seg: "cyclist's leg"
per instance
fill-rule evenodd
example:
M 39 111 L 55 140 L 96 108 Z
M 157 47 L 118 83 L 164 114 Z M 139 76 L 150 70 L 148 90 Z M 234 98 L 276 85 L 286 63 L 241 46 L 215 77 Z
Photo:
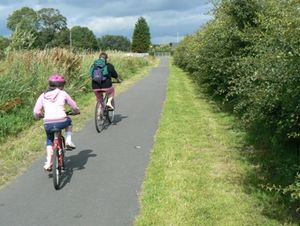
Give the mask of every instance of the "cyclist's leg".
M 115 90 L 113 86 L 109 87 L 111 88 L 106 88 L 105 91 L 108 95 L 108 97 L 107 106 L 113 109 L 112 101 L 114 97 L 115 93 Z
M 102 105 L 103 101 L 103 92 L 106 92 L 102 89 L 97 89 L 93 90 L 96 97 L 96 100 L 100 102 Z
M 65 132 L 66 138 L 65 143 L 66 141 L 66 147 L 69 149 L 75 149 L 76 147 L 77 146 L 73 143 L 72 138 L 72 122 L 71 118 L 68 117 L 66 122 L 64 122 L 61 126 L 65 128 Z
M 100 101 L 102 99 L 103 95 L 102 95 L 104 91 L 101 89 L 97 89 L 93 90 L 96 97 L 96 101 Z
M 44 169 L 47 170 L 51 170 L 52 162 L 53 150 L 52 146 L 54 137 L 54 134 L 51 132 L 50 131 L 52 127 L 52 125 L 50 124 L 45 124 L 44 127 L 45 127 L 46 137 L 46 162 L 44 164 Z
M 61 129 L 65 129 L 66 133 L 66 145 L 67 147 L 72 149 L 76 148 L 76 147 L 72 141 L 71 136 L 72 138 L 72 121 L 70 117 L 67 117 L 64 121 L 58 122 L 48 123 L 50 124 L 45 124 L 45 127 L 46 131 L 49 135 L 49 140 L 51 135 L 51 144 L 52 146 L 53 137 L 53 133 L 49 132 L 54 128 Z

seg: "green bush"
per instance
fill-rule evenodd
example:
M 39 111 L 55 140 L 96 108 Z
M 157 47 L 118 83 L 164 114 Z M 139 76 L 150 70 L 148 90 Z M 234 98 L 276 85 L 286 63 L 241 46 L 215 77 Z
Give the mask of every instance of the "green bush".
M 231 107 L 236 115 L 241 119 L 241 123 L 246 127 L 251 135 L 255 137 L 256 142 L 266 145 L 275 152 L 279 152 L 280 148 L 286 152 L 296 143 L 300 144 L 300 38 L 300 18 L 299 14 L 300 2 L 296 0 L 223 0 L 215 10 L 215 18 L 193 35 L 186 37 L 177 47 L 174 54 L 174 62 L 179 66 L 190 73 L 200 85 L 207 88 L 207 92 Z M 295 193 L 300 191 L 296 181 L 293 186 L 286 187 L 285 194 L 289 191 L 295 197 Z M 290 165 L 291 171 L 296 172 L 299 167 Z M 285 156 L 281 152 L 279 156 Z

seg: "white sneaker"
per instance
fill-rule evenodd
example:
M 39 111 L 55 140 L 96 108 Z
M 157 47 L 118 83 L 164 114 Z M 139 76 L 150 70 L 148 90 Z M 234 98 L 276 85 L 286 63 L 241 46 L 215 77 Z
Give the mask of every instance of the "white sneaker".
M 112 103 L 107 103 L 106 105 L 109 109 L 114 110 L 114 107 L 110 104 Z
M 67 142 L 66 140 L 66 145 L 67 149 L 75 149 L 76 148 L 75 144 L 71 141 L 69 141 Z
M 44 166 L 43 167 L 45 171 L 51 171 L 52 169 L 52 167 L 50 163 L 45 162 Z

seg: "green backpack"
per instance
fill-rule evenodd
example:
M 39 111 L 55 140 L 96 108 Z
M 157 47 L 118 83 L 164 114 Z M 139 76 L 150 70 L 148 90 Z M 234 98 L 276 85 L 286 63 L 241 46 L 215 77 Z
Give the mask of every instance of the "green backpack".
M 100 84 L 105 81 L 108 77 L 109 73 L 108 72 L 107 65 L 104 59 L 100 58 L 100 59 L 95 60 L 93 64 L 91 66 L 89 70 L 89 75 L 91 76 L 92 80 L 99 84 Z

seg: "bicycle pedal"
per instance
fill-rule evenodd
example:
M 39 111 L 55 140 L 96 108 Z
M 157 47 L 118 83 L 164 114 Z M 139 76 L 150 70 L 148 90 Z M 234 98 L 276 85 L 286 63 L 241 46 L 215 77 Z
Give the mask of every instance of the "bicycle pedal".
M 67 145 L 66 144 L 65 150 L 69 151 L 73 151 L 71 150 L 76 149 L 75 145 L 74 147 Z
M 65 150 L 66 151 L 72 151 L 74 149 L 70 147 L 66 147 Z

